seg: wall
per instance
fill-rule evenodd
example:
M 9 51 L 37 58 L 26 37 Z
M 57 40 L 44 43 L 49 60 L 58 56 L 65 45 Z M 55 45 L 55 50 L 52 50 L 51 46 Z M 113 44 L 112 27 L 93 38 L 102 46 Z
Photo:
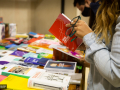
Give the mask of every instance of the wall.
M 51 26 L 54 22 L 58 15 L 61 11 L 61 0 L 43 0 L 41 1 L 42 0 L 38 1 L 36 5 L 34 6 L 36 6 L 35 9 L 35 18 L 36 16 L 35 21 L 35 32 L 45 34 L 45 33 L 49 34 L 51 32 L 48 31 Z
M 18 33 L 27 33 L 31 31 L 38 33 L 46 34 L 44 33 L 50 34 L 50 32 L 48 31 L 52 24 L 53 24 L 59 13 L 61 13 L 61 0 L 0 0 L 0 17 L 3 17 L 3 21 L 6 23 L 17 23 Z M 71 19 L 76 16 L 81 14 L 80 13 L 79 10 L 75 9 L 77 8 L 73 6 L 73 1 L 75 0 L 65 0 L 65 9 L 64 14 L 70 18 Z M 83 17 L 81 18 L 87 22 L 88 18 L 85 18 Z
M 28 32 L 32 30 L 31 19 L 32 15 L 31 4 L 31 0 L 0 0 L 0 17 L 3 17 L 3 21 L 6 23 L 15 23 L 17 24 L 18 32 L 19 33 L 23 33 Z

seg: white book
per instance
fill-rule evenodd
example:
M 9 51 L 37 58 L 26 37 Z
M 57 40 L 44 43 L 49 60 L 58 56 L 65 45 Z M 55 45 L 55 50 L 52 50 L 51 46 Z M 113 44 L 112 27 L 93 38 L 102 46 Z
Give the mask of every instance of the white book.
M 70 78 L 69 76 L 55 74 L 47 72 L 42 72 L 44 73 L 37 73 L 33 76 L 28 79 L 28 87 L 33 88 L 37 88 L 37 89 L 41 88 L 45 90 L 68 90 Z
M 0 56 L 4 56 L 9 55 L 12 53 L 13 53 L 13 51 L 7 50 L 0 50 Z

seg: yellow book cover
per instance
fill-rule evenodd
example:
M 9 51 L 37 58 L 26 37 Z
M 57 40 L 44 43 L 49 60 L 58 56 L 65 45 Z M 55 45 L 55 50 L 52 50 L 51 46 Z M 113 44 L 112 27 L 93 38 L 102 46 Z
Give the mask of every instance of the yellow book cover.
M 0 84 L 7 84 L 7 89 L 6 90 L 12 89 L 13 90 L 44 90 L 42 89 L 36 89 L 27 87 L 28 85 L 28 79 L 26 78 L 24 78 L 12 75 L 9 75 L 9 76 L 0 82 Z

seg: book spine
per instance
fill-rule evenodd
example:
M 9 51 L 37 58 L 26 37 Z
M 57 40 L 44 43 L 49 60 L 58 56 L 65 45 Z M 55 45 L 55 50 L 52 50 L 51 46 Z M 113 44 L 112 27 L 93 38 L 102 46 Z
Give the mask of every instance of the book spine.
M 29 79 L 28 82 L 28 87 L 32 88 L 36 88 L 42 90 L 63 90 L 61 87 L 50 86 L 48 85 L 41 84 L 32 79 Z M 65 90 L 67 89 L 63 89 Z

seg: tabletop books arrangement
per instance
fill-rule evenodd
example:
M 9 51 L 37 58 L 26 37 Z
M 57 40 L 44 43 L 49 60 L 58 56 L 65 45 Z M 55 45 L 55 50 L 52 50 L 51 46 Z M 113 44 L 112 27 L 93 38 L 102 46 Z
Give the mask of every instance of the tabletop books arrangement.
M 6 85 L 3 90 L 11 90 L 9 89 L 16 90 L 68 90 L 69 84 L 80 84 L 81 74 L 82 73 L 75 73 L 76 71 L 76 69 L 82 69 L 82 65 L 81 67 L 79 64 L 80 59 L 84 57 L 84 52 L 81 51 L 81 55 L 76 52 L 72 50 L 72 51 L 67 49 L 66 46 L 60 44 L 60 41 L 54 35 L 46 34 L 42 34 L 31 32 L 27 33 L 29 34 L 14 34 L 14 36 L 7 35 L 9 36 L 7 37 L 1 38 L 0 43 L 0 85 Z

